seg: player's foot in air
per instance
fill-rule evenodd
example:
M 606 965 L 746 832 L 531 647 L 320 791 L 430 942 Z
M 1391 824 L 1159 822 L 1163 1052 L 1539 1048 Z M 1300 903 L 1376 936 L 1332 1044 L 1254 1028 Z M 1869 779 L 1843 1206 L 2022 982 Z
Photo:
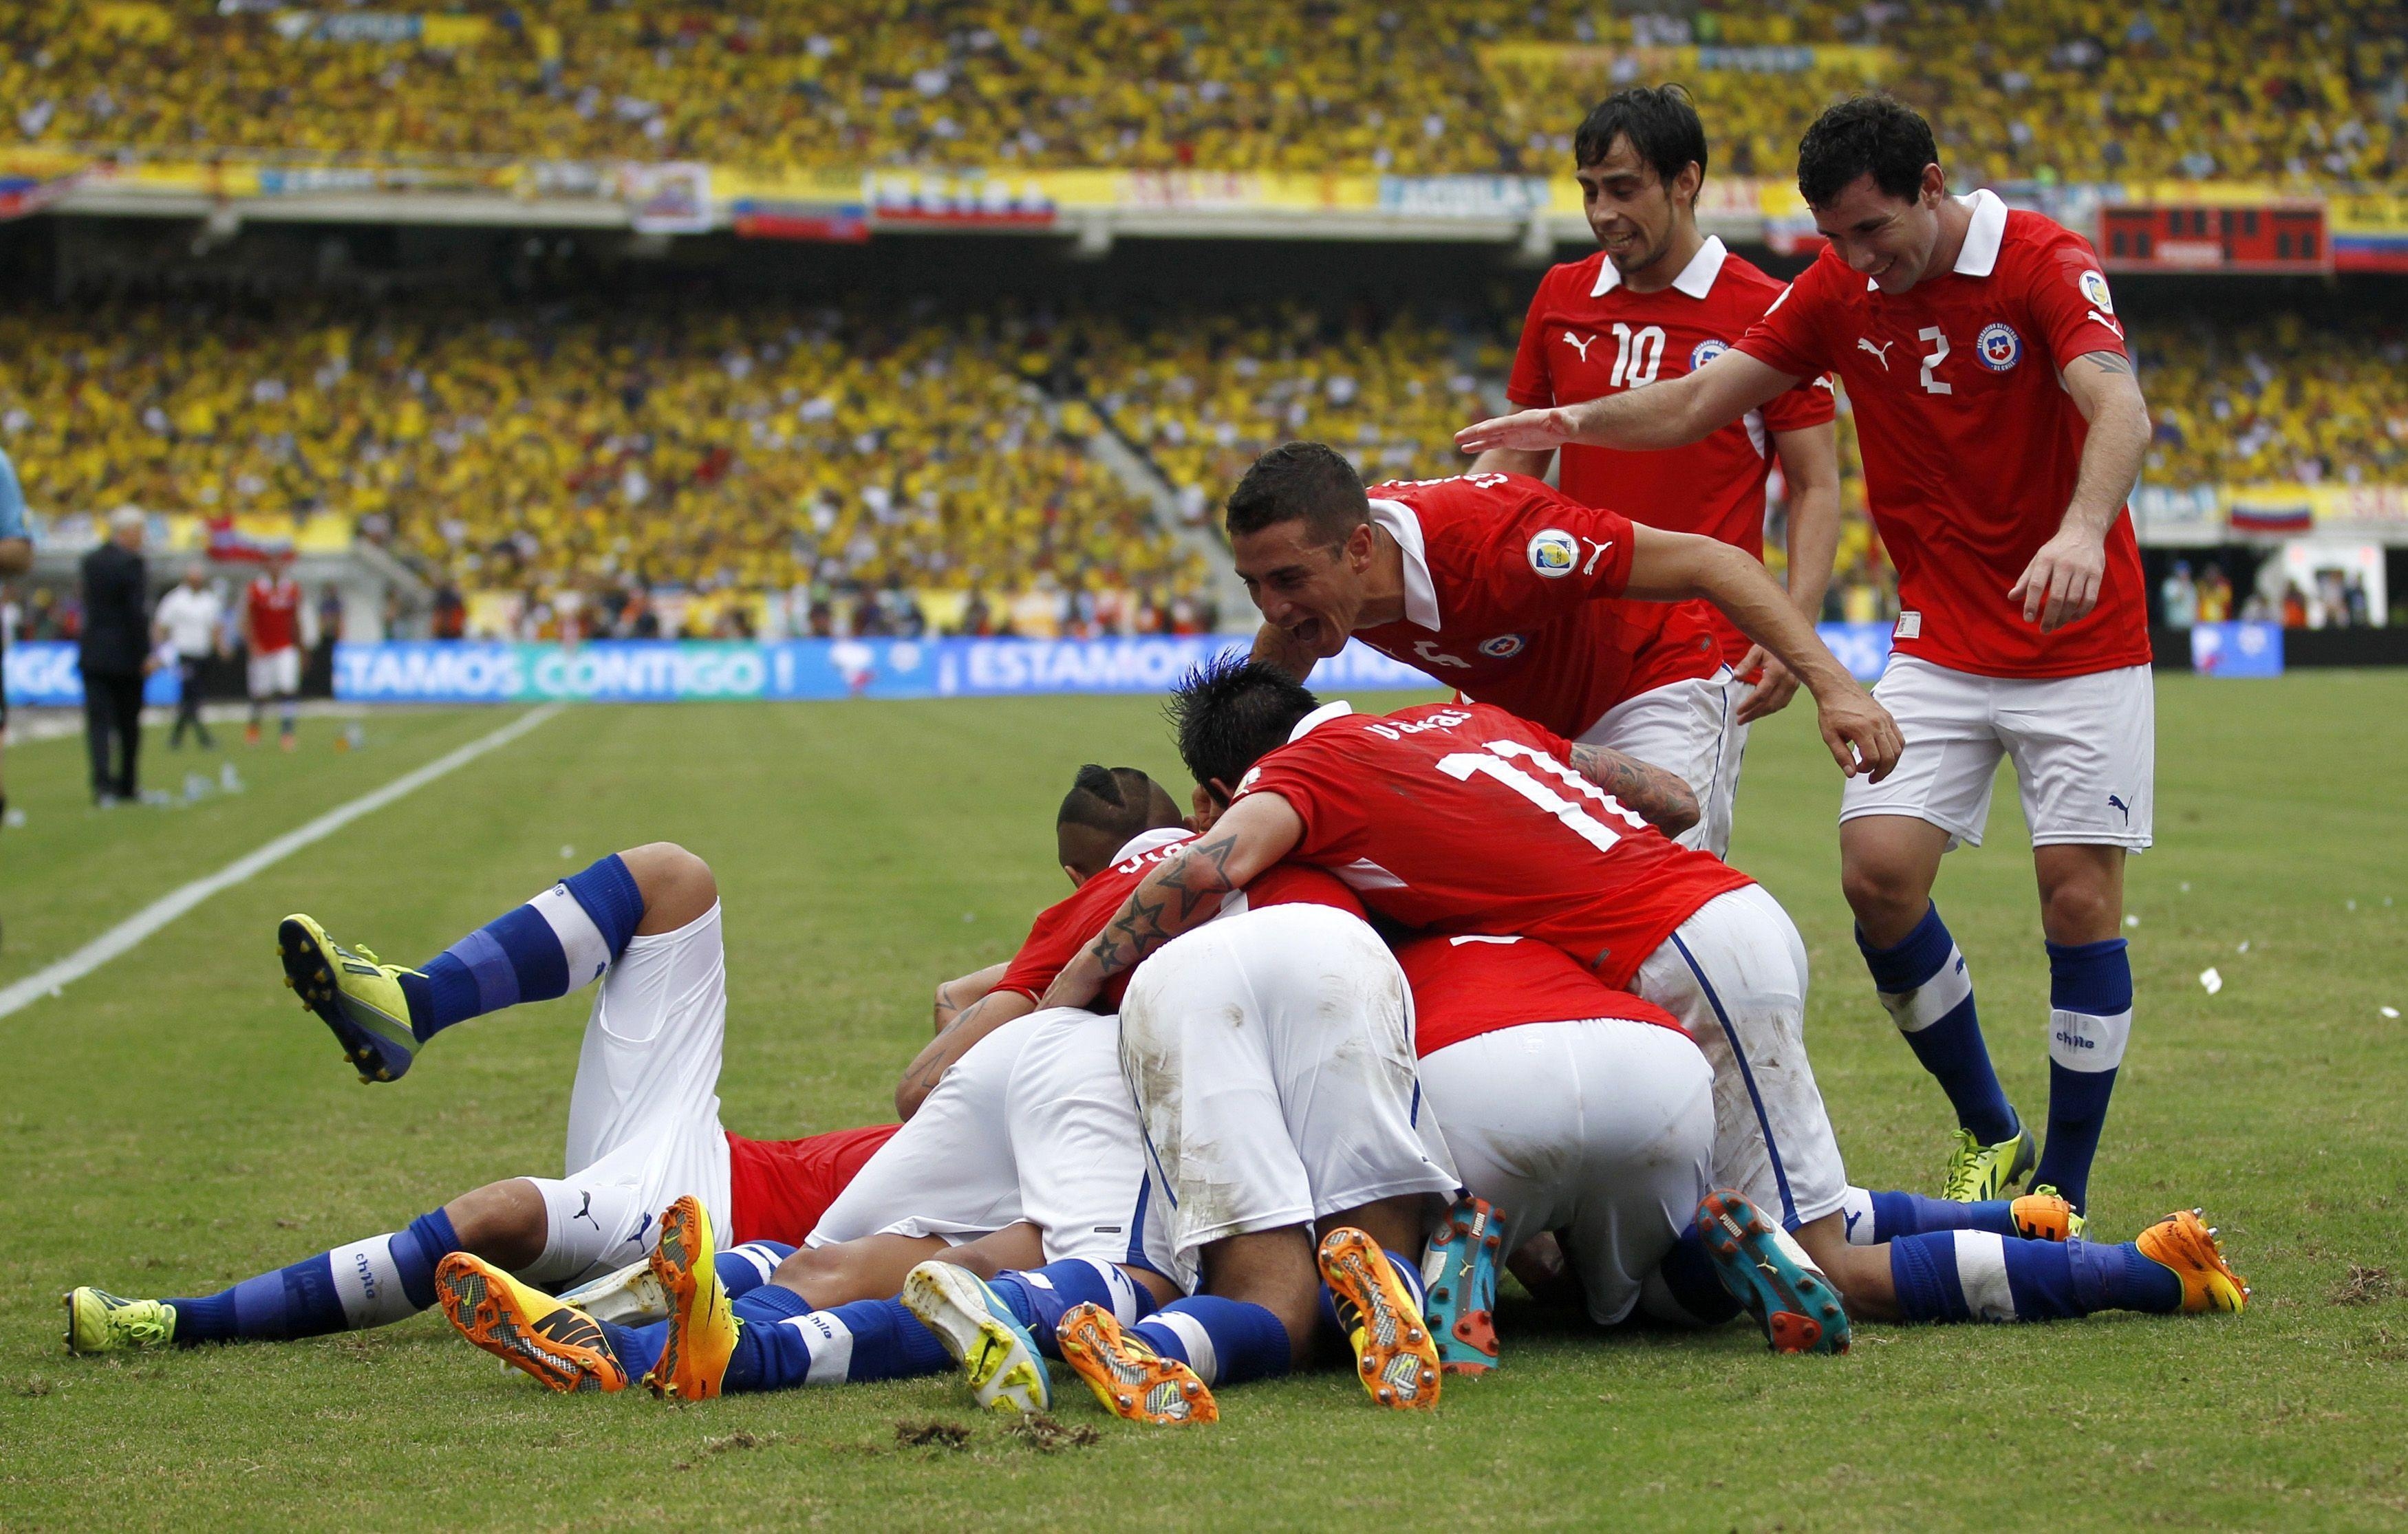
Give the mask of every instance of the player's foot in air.
M 2172 1271 L 2182 1282 L 2184 1312 L 2243 1312 L 2251 1295 L 2249 1287 L 2225 1259 L 2215 1229 L 2205 1225 L 2198 1210 L 2172 1212 L 2143 1231 L 2134 1240 L 2143 1254 Z
M 908 1274 L 901 1293 L 902 1303 L 935 1334 L 947 1352 L 962 1367 L 964 1378 L 981 1408 L 1026 1415 L 1050 1409 L 1050 1377 L 1033 1337 L 993 1289 L 967 1269 L 936 1260 L 920 1264 Z
M 66 1318 L 64 1340 L 70 1354 L 86 1355 L 162 1347 L 172 1344 L 177 1322 L 175 1307 L 154 1299 L 126 1299 L 89 1286 L 78 1286 L 63 1297 Z
M 1981 1143 L 1971 1130 L 1958 1129 L 1944 1176 L 1942 1197 L 1956 1202 L 1982 1202 L 2005 1197 L 2008 1189 L 2030 1173 L 2037 1164 L 2038 1151 L 2035 1140 L 2028 1127 L 2019 1126 L 2014 1136 L 1990 1146 Z
M 1057 1342 L 1065 1362 L 1084 1381 L 1106 1411 L 1125 1420 L 1166 1426 L 1214 1423 L 1218 1420 L 1217 1405 L 1211 1392 L 1186 1363 L 1158 1355 L 1141 1338 L 1124 1330 L 1111 1312 L 1093 1303 L 1082 1303 L 1068 1311 L 1057 1326 Z
M 279 924 L 279 950 L 288 984 L 336 1036 L 363 1083 L 395 1081 L 408 1072 L 419 1044 L 410 1025 L 409 1006 L 397 977 L 408 970 L 381 963 L 370 949 L 345 949 L 334 942 L 318 922 L 305 913 L 294 913 Z
M 718 1397 L 739 1328 L 725 1290 L 717 1278 L 712 1230 L 708 1213 L 694 1196 L 681 1196 L 660 1218 L 658 1242 L 649 1260 L 670 1312 L 660 1359 L 644 1382 L 659 1398 L 693 1402 Z
M 1377 1403 L 1402 1411 L 1433 1407 L 1440 1397 L 1441 1356 L 1421 1307 L 1379 1245 L 1358 1228 L 1340 1226 L 1325 1237 L 1316 1254 L 1322 1277 L 1331 1290 L 1341 1325 L 1346 1329 L 1364 1386 Z
M 1850 1344 L 1850 1324 L 1837 1291 L 1798 1243 L 1775 1222 L 1768 1219 L 1742 1193 L 1718 1189 L 1701 1200 L 1696 1225 L 1726 1288 L 1761 1324 L 1773 1352 L 1845 1354 Z
M 2009 1212 L 2018 1234 L 2028 1240 L 2060 1241 L 2086 1239 L 2086 1220 L 2050 1184 L 2035 1184 L 2029 1192 L 2012 1200 Z
M 453 1251 L 437 1263 L 434 1281 L 438 1304 L 454 1328 L 470 1343 L 536 1378 L 552 1390 L 563 1393 L 616 1393 L 627 1387 L 627 1375 L 602 1328 L 589 1313 L 530 1286 L 468 1253 Z
M 1497 1367 L 1499 1351 L 1493 1320 L 1503 1222 L 1487 1201 L 1467 1195 L 1454 1205 L 1427 1244 L 1423 1272 L 1427 1295 L 1426 1317 L 1437 1341 L 1444 1373 L 1483 1374 Z
M 667 1301 L 647 1256 L 559 1296 L 560 1300 L 599 1320 L 624 1326 L 641 1326 L 666 1320 L 669 1312 Z

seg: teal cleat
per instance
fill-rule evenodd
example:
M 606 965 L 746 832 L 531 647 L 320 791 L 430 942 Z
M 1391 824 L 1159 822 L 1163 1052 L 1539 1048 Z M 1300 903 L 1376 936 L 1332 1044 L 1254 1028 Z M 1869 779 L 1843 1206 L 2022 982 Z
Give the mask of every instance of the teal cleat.
M 998 1295 L 968 1269 L 939 1261 L 921 1263 L 908 1273 L 901 1295 L 903 1304 L 935 1334 L 947 1352 L 962 1365 L 964 1377 L 980 1407 L 1026 1415 L 1050 1409 L 1050 1375 L 1033 1337 Z
M 1423 1269 L 1426 1296 L 1426 1321 L 1438 1342 L 1443 1373 L 1481 1375 L 1497 1368 L 1499 1351 L 1493 1318 L 1498 1285 L 1503 1220 L 1495 1209 L 1484 1200 L 1466 1194 L 1450 1210 L 1426 1248 Z
M 1762 1326 L 1773 1352 L 1845 1354 L 1850 1345 L 1850 1324 L 1838 1294 L 1796 1241 L 1777 1224 L 1767 1219 L 1744 1195 L 1732 1190 L 1715 1190 L 1700 1202 L 1696 1224 L 1725 1287 Z
M 408 1003 L 397 977 L 411 971 L 381 963 L 370 949 L 348 950 L 335 943 L 314 918 L 296 912 L 280 923 L 279 949 L 288 985 L 334 1033 L 363 1083 L 395 1081 L 408 1072 L 419 1045 L 410 1023 Z

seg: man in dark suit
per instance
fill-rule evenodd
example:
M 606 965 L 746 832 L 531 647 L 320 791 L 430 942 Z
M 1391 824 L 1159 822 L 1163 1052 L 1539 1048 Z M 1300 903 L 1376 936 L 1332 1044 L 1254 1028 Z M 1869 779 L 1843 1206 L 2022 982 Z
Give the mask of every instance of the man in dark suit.
M 95 803 L 136 798 L 143 684 L 150 658 L 146 563 L 140 554 L 147 521 L 140 510 L 128 507 L 111 513 L 108 540 L 84 557 L 81 567 L 84 617 L 79 656 Z M 117 767 L 111 772 L 111 740 L 116 743 Z

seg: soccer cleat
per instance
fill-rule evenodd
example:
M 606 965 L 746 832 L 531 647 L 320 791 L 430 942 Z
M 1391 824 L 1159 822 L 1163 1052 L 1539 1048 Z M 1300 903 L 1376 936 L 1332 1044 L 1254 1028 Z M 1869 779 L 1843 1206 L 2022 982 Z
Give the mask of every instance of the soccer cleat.
M 1944 1177 L 1942 1197 L 1954 1202 L 1976 1202 L 1993 1200 L 2005 1197 L 2006 1191 L 2031 1172 L 2037 1163 L 2037 1143 L 2028 1127 L 2019 1127 L 2013 1139 L 1991 1145 L 1981 1144 L 1971 1130 L 1958 1129 Z
M 246 726 L 244 736 L 246 745 L 257 746 L 261 741 L 262 738 L 261 726 L 253 722 Z
M 1845 1354 L 1850 1344 L 1850 1323 L 1836 1291 L 1796 1241 L 1777 1223 L 1768 1220 L 1743 1194 L 1731 1190 L 1716 1190 L 1700 1201 L 1696 1225 L 1725 1287 L 1762 1326 L 1773 1352 Z
M 1057 1326 L 1057 1342 L 1064 1360 L 1086 1383 L 1106 1411 L 1125 1420 L 1166 1426 L 1215 1423 L 1218 1419 L 1217 1405 L 1209 1388 L 1186 1363 L 1159 1355 L 1139 1337 L 1123 1329 L 1112 1312 L 1091 1302 L 1071 1307 Z
M 2142 1254 L 2171 1269 L 2182 1282 L 2184 1312 L 2239 1312 L 2244 1309 L 2252 1291 L 2225 1260 L 2216 1230 L 2204 1225 L 2199 1210 L 2173 1212 L 2143 1230 L 2134 1240 Z
M 529 1286 L 470 1254 L 453 1251 L 438 1262 L 434 1280 L 437 1301 L 449 1321 L 465 1340 L 561 1393 L 615 1393 L 627 1387 L 627 1375 L 601 1326 L 586 1312 Z
M 62 1297 L 66 1315 L 64 1340 L 67 1350 L 77 1355 L 167 1346 L 173 1340 L 178 1316 L 173 1306 L 154 1299 L 126 1299 L 89 1286 L 78 1286 Z
M 1050 1377 L 1033 1337 L 988 1284 L 966 1269 L 937 1260 L 919 1264 L 907 1276 L 901 1293 L 902 1304 L 935 1334 L 945 1349 L 962 1367 L 965 1380 L 981 1408 L 1028 1415 L 1050 1409 Z
M 1427 1297 L 1426 1320 L 1436 1338 L 1443 1373 L 1483 1374 L 1498 1367 L 1498 1348 L 1493 1319 L 1503 1221 L 1487 1201 L 1467 1195 L 1453 1206 L 1426 1248 L 1423 1273 Z
M 559 1296 L 562 1302 L 580 1309 L 595 1319 L 624 1326 L 640 1326 L 665 1321 L 670 1312 L 667 1301 L 647 1256 Z
M 658 1242 L 649 1260 L 668 1307 L 669 1323 L 659 1360 L 644 1382 L 659 1398 L 693 1402 L 718 1397 L 739 1328 L 728 1297 L 716 1273 L 713 1238 L 709 1214 L 695 1197 L 681 1197 L 660 1216 Z
M 1402 1411 L 1432 1408 L 1440 1397 L 1441 1356 L 1421 1309 L 1381 1247 L 1361 1230 L 1341 1226 L 1330 1231 L 1318 1247 L 1317 1261 L 1325 1283 L 1329 1286 L 1356 1359 L 1363 1384 L 1377 1403 Z
M 410 1025 L 408 1003 L 396 977 L 408 970 L 380 963 L 369 949 L 348 950 L 335 943 L 312 917 L 296 912 L 280 923 L 279 948 L 288 984 L 336 1036 L 363 1083 L 395 1081 L 408 1071 L 419 1045 Z
M 2012 1200 L 2009 1215 L 2018 1234 L 2025 1239 L 2060 1242 L 2086 1239 L 2086 1220 L 2050 1184 L 2035 1184 L 2028 1193 Z

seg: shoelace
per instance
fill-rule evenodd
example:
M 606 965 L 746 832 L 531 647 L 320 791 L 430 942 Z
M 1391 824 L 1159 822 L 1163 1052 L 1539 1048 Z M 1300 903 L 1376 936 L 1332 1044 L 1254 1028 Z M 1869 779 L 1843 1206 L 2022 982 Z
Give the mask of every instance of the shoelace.
M 1971 1201 L 1983 1192 L 1984 1169 L 1980 1157 L 1984 1148 L 1971 1130 L 1960 1129 L 1956 1134 L 1958 1144 L 1951 1158 L 1945 1179 L 1943 1197 L 1952 1201 Z

